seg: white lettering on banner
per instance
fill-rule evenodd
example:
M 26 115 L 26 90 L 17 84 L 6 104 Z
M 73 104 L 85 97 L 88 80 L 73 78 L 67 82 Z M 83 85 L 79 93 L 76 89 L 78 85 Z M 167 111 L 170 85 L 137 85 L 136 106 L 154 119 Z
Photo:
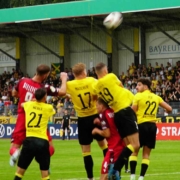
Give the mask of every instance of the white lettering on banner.
M 180 45 L 179 45 L 171 39 L 161 32 L 149 32 L 151 33 L 146 33 L 146 58 L 149 59 L 167 58 L 170 58 L 179 57 L 180 51 Z M 178 41 L 180 40 L 180 31 L 176 30 L 178 31 L 167 31 L 167 33 Z
M 162 127 L 161 130 L 161 135 L 164 136 L 179 136 L 180 134 L 180 127 Z
M 51 126 L 50 125 L 49 130 L 51 136 L 55 136 L 59 137 L 60 135 L 60 130 L 61 129 L 57 128 Z M 78 129 L 77 126 L 75 132 L 73 131 L 73 127 L 70 127 L 70 136 L 76 136 L 78 133 Z M 65 131 L 65 135 L 67 135 L 67 131 Z
M 52 136 L 60 136 L 60 130 L 58 129 L 54 129 L 56 128 L 51 126 L 49 129 L 51 137 Z
M 9 126 L 7 126 L 7 136 L 10 136 L 14 130 L 15 129 L 13 129 Z

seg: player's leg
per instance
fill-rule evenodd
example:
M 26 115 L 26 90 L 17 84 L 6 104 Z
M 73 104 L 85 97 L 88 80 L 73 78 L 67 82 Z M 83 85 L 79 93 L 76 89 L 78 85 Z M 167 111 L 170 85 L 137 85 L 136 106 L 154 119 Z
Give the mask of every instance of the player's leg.
M 68 139 L 69 141 L 70 139 L 70 129 L 68 125 L 67 127 Z
M 102 149 L 103 153 L 104 157 L 105 156 L 108 150 L 107 141 L 104 139 L 99 141 L 97 140 L 99 147 Z M 101 138 L 102 138 L 102 137 L 101 136 Z
M 40 139 L 38 139 L 36 144 L 38 147 L 36 153 L 36 159 L 38 160 L 41 173 L 42 179 L 43 180 L 50 180 L 49 174 L 49 170 L 48 172 L 50 165 L 50 158 L 49 145 L 48 141 Z M 38 144 L 42 144 L 41 145 L 40 147 Z M 40 142 L 41 140 L 41 143 Z
M 108 178 L 108 171 L 110 163 L 110 153 L 108 150 L 107 152 L 102 163 L 101 169 L 101 173 L 100 180 L 107 180 Z
M 63 128 L 62 126 L 63 131 L 62 140 L 65 140 L 65 130 L 66 128 L 63 124 Z
M 156 135 L 157 127 L 155 123 L 149 122 L 145 122 L 147 123 L 143 123 L 139 125 L 140 133 L 140 141 L 141 143 L 141 139 L 144 134 L 146 134 L 146 136 L 145 136 L 143 144 L 142 143 L 143 148 L 143 152 L 141 166 L 141 170 L 139 180 L 143 180 L 146 172 L 149 166 L 149 161 L 150 163 L 149 159 L 151 151 L 151 150 L 155 148 L 156 140 Z M 142 128 L 145 131 L 143 132 L 142 133 Z
M 125 173 L 130 173 L 130 170 L 128 169 L 129 161 L 129 157 L 125 162 Z
M 135 180 L 135 175 L 136 171 L 137 161 L 138 151 L 133 153 L 132 154 L 129 158 L 130 164 L 130 169 L 131 173 L 130 180 Z
M 52 138 L 49 132 L 49 130 L 47 130 L 47 134 L 49 143 L 49 152 L 51 157 L 53 155 L 55 151 L 55 149 L 53 143 Z
M 138 180 L 143 180 L 146 172 L 148 168 L 150 160 L 149 159 L 150 154 L 151 150 L 151 149 L 146 146 L 144 146 L 143 149 L 143 154 L 142 158 L 141 167 L 140 176 Z
M 79 144 L 81 145 L 83 158 L 84 162 L 84 165 L 88 179 L 91 180 L 93 179 L 93 160 L 91 154 L 91 150 L 90 145 L 93 140 L 92 133 L 92 118 L 90 117 L 78 117 L 78 136 Z
M 128 158 L 133 152 L 138 150 L 139 146 L 139 137 L 138 128 L 136 122 L 136 116 L 133 110 L 129 107 L 124 109 L 123 109 L 115 114 L 115 123 L 119 133 L 120 133 L 120 135 L 123 139 L 126 145 L 122 152 L 119 156 L 114 165 L 114 168 L 113 168 L 115 171 L 112 171 L 112 173 L 116 171 L 122 171 L 121 170 L 123 166 L 124 166 L 125 162 Z
M 18 116 L 16 124 L 14 130 L 12 134 L 11 141 L 11 146 L 9 151 L 10 155 L 10 159 L 9 162 L 11 166 L 14 166 L 16 163 L 20 153 L 20 148 L 26 136 L 25 127 L 25 125 L 24 114 L 18 114 Z
M 15 174 L 14 180 L 21 180 L 26 170 L 30 164 L 34 157 L 35 152 L 32 140 L 28 138 L 26 138 L 23 143 L 23 147 L 20 154 L 18 161 L 18 166 L 17 170 Z
M 84 162 L 84 167 L 85 167 L 88 179 L 91 180 L 93 179 L 93 160 L 91 154 L 91 146 L 89 145 L 81 145 L 83 158 Z

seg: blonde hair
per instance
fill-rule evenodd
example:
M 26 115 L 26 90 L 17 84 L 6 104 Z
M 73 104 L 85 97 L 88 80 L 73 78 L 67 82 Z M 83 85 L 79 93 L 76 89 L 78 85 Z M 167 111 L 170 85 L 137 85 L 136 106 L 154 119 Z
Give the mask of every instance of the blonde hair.
M 73 66 L 72 71 L 75 76 L 77 76 L 81 75 L 84 70 L 86 69 L 86 65 L 83 63 L 77 63 L 77 64 Z

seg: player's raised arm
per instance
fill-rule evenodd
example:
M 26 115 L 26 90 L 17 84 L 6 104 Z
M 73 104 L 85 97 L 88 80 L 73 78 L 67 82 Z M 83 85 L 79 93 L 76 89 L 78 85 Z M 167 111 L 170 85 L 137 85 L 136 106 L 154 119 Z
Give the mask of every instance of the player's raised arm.
M 60 96 L 62 96 L 66 95 L 66 88 L 67 90 L 66 86 L 67 76 L 68 78 L 67 73 L 63 72 L 61 73 L 60 74 L 60 78 L 62 82 L 61 87 L 58 92 L 59 97 Z
M 15 88 L 12 90 L 12 96 L 15 97 L 19 97 L 18 92 Z
M 159 105 L 166 110 L 167 113 L 171 113 L 172 111 L 172 107 L 170 105 L 163 101 L 163 103 L 162 101 Z

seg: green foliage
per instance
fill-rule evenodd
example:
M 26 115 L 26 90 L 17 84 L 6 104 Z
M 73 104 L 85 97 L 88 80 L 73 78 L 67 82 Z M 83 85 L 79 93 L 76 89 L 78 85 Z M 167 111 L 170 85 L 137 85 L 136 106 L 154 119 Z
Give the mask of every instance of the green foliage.
M 10 6 L 10 0 L 0 0 L 0 9 L 7 8 L 11 7 Z
M 38 5 L 47 4 L 56 3 L 67 2 L 78 1 L 76 0 L 0 0 L 0 9 L 8 8 L 19 7 L 27 6 Z

